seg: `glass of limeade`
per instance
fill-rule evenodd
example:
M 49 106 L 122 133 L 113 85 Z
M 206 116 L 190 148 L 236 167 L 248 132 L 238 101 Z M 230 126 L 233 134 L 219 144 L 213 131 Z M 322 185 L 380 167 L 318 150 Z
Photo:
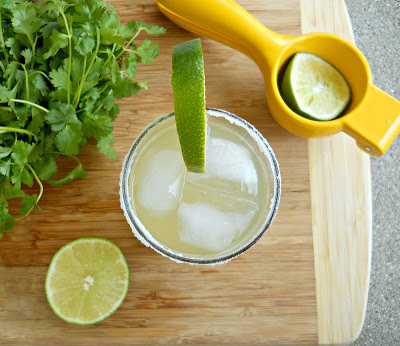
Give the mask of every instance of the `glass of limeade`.
M 240 255 L 255 244 L 266 232 L 276 215 L 280 199 L 281 181 L 279 166 L 274 153 L 267 141 L 256 128 L 243 119 L 229 112 L 217 109 L 207 108 L 207 128 L 205 173 L 189 173 L 183 161 L 173 112 L 156 120 L 139 135 L 126 156 L 121 174 L 120 187 L 121 206 L 134 234 L 144 245 L 149 246 L 159 253 L 175 261 L 196 264 L 222 264 Z

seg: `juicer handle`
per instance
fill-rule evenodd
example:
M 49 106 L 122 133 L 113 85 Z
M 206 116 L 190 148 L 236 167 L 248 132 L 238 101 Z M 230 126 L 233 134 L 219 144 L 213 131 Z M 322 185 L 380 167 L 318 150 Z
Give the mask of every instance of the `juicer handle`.
M 400 131 L 400 102 L 371 83 L 368 89 L 365 99 L 360 107 L 352 111 L 352 116 L 345 120 L 344 131 L 354 138 L 355 138 L 359 147 L 370 155 L 377 156 L 384 154 Z
M 253 59 L 260 67 L 266 64 L 272 69 L 275 64 L 280 53 L 292 38 L 272 32 L 259 22 L 233 0 L 157 0 L 157 5 L 161 12 L 174 22 L 185 29 L 201 36 L 207 37 L 231 47 L 239 51 Z

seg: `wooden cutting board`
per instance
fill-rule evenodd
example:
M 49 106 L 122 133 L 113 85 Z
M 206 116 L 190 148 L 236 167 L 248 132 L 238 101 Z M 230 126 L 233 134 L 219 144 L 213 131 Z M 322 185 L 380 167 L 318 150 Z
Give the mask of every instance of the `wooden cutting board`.
M 371 245 L 371 197 L 369 169 L 369 158 L 356 148 L 352 140 L 340 135 L 328 139 L 310 140 L 294 136 L 278 126 L 270 115 L 266 104 L 263 79 L 255 64 L 240 53 L 208 39 L 202 39 L 205 63 L 207 106 L 228 110 L 248 120 L 260 130 L 275 150 L 282 172 L 282 196 L 280 208 L 274 224 L 259 243 L 243 255 L 222 266 L 210 267 L 177 264 L 145 247 L 133 236 L 120 208 L 118 190 L 122 160 L 134 140 L 144 127 L 157 117 L 173 110 L 172 91 L 170 86 L 172 49 L 175 44 L 197 37 L 167 20 L 156 8 L 155 0 L 114 0 L 114 5 L 123 22 L 134 19 L 167 27 L 167 34 L 151 40 L 160 45 L 160 55 L 154 64 L 139 67 L 138 78 L 148 80 L 149 90 L 120 102 L 121 113 L 115 123 L 115 148 L 120 158 L 117 163 L 103 158 L 92 140 L 82 151 L 80 157 L 89 174 L 86 178 L 56 189 L 46 184 L 40 212 L 34 212 L 0 241 L 0 343 L 41 344 L 203 343 L 288 344 L 338 343 L 347 342 L 357 337 L 363 324 L 368 289 Z M 61 246 L 74 239 L 86 236 L 96 236 L 111 239 L 120 246 L 127 258 L 131 272 L 130 288 L 126 300 L 115 314 L 96 326 L 86 327 L 67 324 L 54 315 L 46 300 L 44 286 L 46 271 L 53 255 Z M 351 28 L 343 1 L 303 0 L 237 0 L 240 4 L 269 28 L 279 33 L 293 35 L 311 31 L 331 31 L 352 40 Z M 60 176 L 68 171 L 72 162 L 60 160 Z

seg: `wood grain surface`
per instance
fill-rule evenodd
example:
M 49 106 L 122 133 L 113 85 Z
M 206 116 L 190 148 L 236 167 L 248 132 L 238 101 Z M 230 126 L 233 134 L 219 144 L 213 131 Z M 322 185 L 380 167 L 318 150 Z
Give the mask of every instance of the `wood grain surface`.
M 154 64 L 139 66 L 138 79 L 147 79 L 149 89 L 134 97 L 120 101 L 121 113 L 115 122 L 115 148 L 120 158 L 117 163 L 104 158 L 91 140 L 81 153 L 80 158 L 88 173 L 86 178 L 55 189 L 46 184 L 40 211 L 36 211 L 17 225 L 15 230 L 0 240 L 0 343 L 39 344 L 133 344 L 171 343 L 312 344 L 318 343 L 317 305 L 316 296 L 308 151 L 308 140 L 290 134 L 278 126 L 270 114 L 266 104 L 263 78 L 256 65 L 244 55 L 211 40 L 202 39 L 205 63 L 207 106 L 225 109 L 244 118 L 257 127 L 272 145 L 281 167 L 282 177 L 282 197 L 279 211 L 273 225 L 261 241 L 243 255 L 222 266 L 210 267 L 178 264 L 143 246 L 133 235 L 119 205 L 119 177 L 123 158 L 134 140 L 144 127 L 157 117 L 173 110 L 172 91 L 170 86 L 172 49 L 175 44 L 197 37 L 172 23 L 157 10 L 155 0 L 114 0 L 113 3 L 123 22 L 134 19 L 167 27 L 167 33 L 151 40 L 160 45 L 160 54 Z M 44 286 L 46 271 L 53 255 L 61 246 L 74 239 L 89 236 L 105 237 L 119 245 L 127 258 L 131 273 L 130 288 L 126 299 L 120 308 L 109 318 L 95 326 L 85 327 L 66 324 L 53 313 L 46 300 Z M 276 32 L 288 35 L 298 35 L 301 31 L 300 4 L 298 0 L 237 0 L 240 4 L 265 25 Z M 73 162 L 59 159 L 59 176 L 69 171 Z M 145 34 L 139 36 L 139 40 L 146 38 Z
M 318 332 L 319 344 L 340 344 L 355 340 L 360 334 L 364 321 L 367 305 L 371 260 L 372 234 L 372 205 L 369 155 L 360 150 L 353 139 L 343 133 L 326 138 L 309 140 L 309 155 L 313 221 L 314 249 L 316 277 L 316 287 L 318 314 Z M 303 33 L 322 31 L 339 35 L 354 43 L 354 39 L 350 21 L 344 1 L 301 0 L 302 28 Z

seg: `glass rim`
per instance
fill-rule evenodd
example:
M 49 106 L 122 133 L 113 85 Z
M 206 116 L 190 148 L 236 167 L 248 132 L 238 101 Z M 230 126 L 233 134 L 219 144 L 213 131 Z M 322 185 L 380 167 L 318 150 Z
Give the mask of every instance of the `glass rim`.
M 155 127 L 164 121 L 174 116 L 175 112 L 159 117 L 146 127 L 135 140 L 125 157 L 120 177 L 120 202 L 126 218 L 136 238 L 148 247 L 150 247 L 158 253 L 171 259 L 177 262 L 202 265 L 213 265 L 225 263 L 242 254 L 257 243 L 266 232 L 271 225 L 276 216 L 280 201 L 281 193 L 281 175 L 279 165 L 274 152 L 269 143 L 257 128 L 244 119 L 234 114 L 224 110 L 216 108 L 206 107 L 206 111 L 212 111 L 223 114 L 226 119 L 230 118 L 240 123 L 249 134 L 253 133 L 261 142 L 266 150 L 265 155 L 270 163 L 274 184 L 274 191 L 269 210 L 261 227 L 251 239 L 237 249 L 226 254 L 208 258 L 188 257 L 183 254 L 178 254 L 173 250 L 159 245 L 161 242 L 154 238 L 155 242 L 142 231 L 142 227 L 150 234 L 151 234 L 141 222 L 140 219 L 134 212 L 131 205 L 128 187 L 128 179 L 130 172 L 130 167 L 133 161 L 133 157 L 136 149 L 147 134 Z M 252 135 L 252 140 L 256 140 Z M 140 235 L 138 236 L 135 231 Z

